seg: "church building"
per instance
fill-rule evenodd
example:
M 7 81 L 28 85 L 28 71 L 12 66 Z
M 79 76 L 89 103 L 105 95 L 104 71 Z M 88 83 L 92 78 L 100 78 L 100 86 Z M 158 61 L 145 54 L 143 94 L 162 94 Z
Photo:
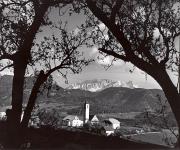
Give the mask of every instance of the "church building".
M 84 104 L 84 107 L 83 111 L 84 109 L 83 114 L 83 122 L 84 124 L 88 122 L 89 120 L 89 113 L 90 107 L 89 102 L 88 104 L 86 100 Z
M 96 115 L 90 115 L 90 105 L 86 100 L 83 106 L 83 114 L 82 118 L 81 116 L 70 115 L 66 116 L 63 120 L 63 125 L 67 126 L 78 127 L 82 126 L 87 123 L 89 123 L 93 125 L 94 124 L 99 123 L 99 120 Z

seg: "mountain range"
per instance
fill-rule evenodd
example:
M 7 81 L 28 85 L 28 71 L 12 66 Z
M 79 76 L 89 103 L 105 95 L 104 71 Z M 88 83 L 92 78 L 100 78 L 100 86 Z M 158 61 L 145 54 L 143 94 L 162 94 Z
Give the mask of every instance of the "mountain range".
M 135 88 L 132 82 L 125 83 L 117 81 L 117 82 L 112 81 L 103 79 L 104 80 L 99 80 L 85 81 L 79 84 L 75 84 L 79 86 L 71 86 L 67 89 L 60 87 L 55 83 L 53 85 L 49 95 L 47 95 L 47 92 L 39 93 L 38 97 L 37 102 L 41 108 L 51 109 L 55 108 L 63 112 L 74 113 L 81 113 L 83 104 L 86 99 L 90 104 L 90 109 L 91 113 L 104 113 L 139 112 L 143 112 L 146 110 L 150 111 L 154 111 L 160 106 L 156 105 L 158 104 L 159 96 L 164 103 L 165 101 L 165 97 L 163 91 L 159 89 L 149 89 Z M 10 105 L 11 101 L 12 78 L 13 77 L 9 75 L 5 75 L 0 77 L 0 105 L 1 107 Z M 31 91 L 33 85 L 34 79 L 33 77 L 26 77 L 26 83 L 24 89 L 24 104 L 27 103 L 28 97 Z M 93 92 L 90 91 L 94 88 Z M 170 107 L 169 110 L 170 112 Z
M 126 82 L 122 81 L 115 81 L 107 79 L 96 79 L 92 80 L 87 80 L 80 83 L 76 83 L 72 84 L 68 87 L 66 88 L 69 89 L 78 89 L 94 92 L 101 91 L 107 88 L 114 87 L 126 87 L 132 89 L 137 88 L 138 86 L 133 84 L 133 82 L 131 81 Z

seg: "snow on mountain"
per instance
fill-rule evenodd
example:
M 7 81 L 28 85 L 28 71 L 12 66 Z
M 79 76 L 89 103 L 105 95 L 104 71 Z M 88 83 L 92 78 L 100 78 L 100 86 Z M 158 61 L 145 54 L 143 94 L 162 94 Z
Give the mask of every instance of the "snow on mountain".
M 131 81 L 126 82 L 122 81 L 116 81 L 105 79 L 95 79 L 93 80 L 89 80 L 83 81 L 85 82 L 71 84 L 68 88 L 67 86 L 67 89 L 78 89 L 94 92 L 103 90 L 107 88 L 114 87 L 125 87 L 133 89 L 133 88 L 137 88 L 138 86 L 133 84 L 133 82 Z

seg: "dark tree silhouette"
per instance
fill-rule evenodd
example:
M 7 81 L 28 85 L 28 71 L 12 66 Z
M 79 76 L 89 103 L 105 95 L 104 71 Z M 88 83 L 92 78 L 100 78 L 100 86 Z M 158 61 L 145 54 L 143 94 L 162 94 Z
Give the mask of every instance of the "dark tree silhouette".
M 175 39 L 179 37 L 180 33 L 180 16 L 179 1 L 175 0 L 139 0 L 95 0 L 85 0 L 83 4 L 89 8 L 90 12 L 86 9 L 85 12 L 90 18 L 87 22 L 87 27 L 93 27 L 97 30 L 93 30 L 94 34 L 93 41 L 98 47 L 100 52 L 106 56 L 109 55 L 114 56 L 114 60 L 120 59 L 126 62 L 130 62 L 154 78 L 159 84 L 163 90 L 168 101 L 171 107 L 177 121 L 179 128 L 180 126 L 180 95 L 179 95 L 176 87 L 173 83 L 168 74 L 168 70 L 177 71 L 179 64 L 178 51 L 175 47 Z M 105 29 L 101 29 L 98 25 L 103 24 L 105 25 Z M 180 144 L 180 137 L 179 142 Z
M 95 27 L 101 22 L 105 24 L 106 28 L 104 31 L 99 28 L 96 30 L 91 30 L 93 34 L 92 40 L 99 48 L 99 50 L 102 54 L 114 56 L 115 60 L 120 59 L 126 62 L 130 62 L 140 69 L 146 72 L 156 80 L 162 88 L 171 107 L 177 121 L 179 128 L 180 126 L 180 97 L 176 88 L 169 76 L 167 70 L 170 69 L 175 72 L 179 64 L 178 52 L 175 48 L 174 41 L 180 34 L 179 4 L 177 0 L 128 0 L 82 0 L 82 3 L 76 2 L 74 6 L 76 11 L 79 11 L 78 6 L 82 4 L 83 8 L 89 8 L 91 12 L 84 9 L 86 14 L 91 19 L 86 21 L 88 27 Z M 6 68 L 13 67 L 14 71 L 12 95 L 12 108 L 9 119 L 9 126 L 12 130 L 10 131 L 11 135 L 11 139 L 16 139 L 17 132 L 20 124 L 22 110 L 23 94 L 24 78 L 28 63 L 29 64 L 33 64 L 32 48 L 34 44 L 34 40 L 42 25 L 51 25 L 47 18 L 47 11 L 53 6 L 59 7 L 59 9 L 72 2 L 72 0 L 20 0 L 12 0 L 6 1 L 4 0 L 0 2 L 0 54 L 0 60 L 9 60 L 5 67 L 2 63 L 0 71 Z M 46 74 L 53 68 L 48 68 L 48 70 L 40 71 L 40 77 L 44 82 Z M 37 83 L 34 87 L 35 91 L 40 87 L 41 83 Z M 35 99 L 37 95 L 36 92 L 32 92 L 32 99 Z M 158 36 L 154 36 L 157 31 Z M 17 143 L 16 140 L 10 142 Z M 33 109 L 31 105 L 29 109 Z M 94 18 L 95 15 L 98 18 Z M 180 142 L 180 137 L 178 141 Z
M 46 37 L 45 38 L 41 43 L 36 45 L 35 48 L 36 50 L 38 47 L 38 51 L 34 50 L 36 51 L 32 54 L 34 60 L 37 65 L 38 62 L 41 66 L 40 68 L 38 64 L 38 66 L 39 70 L 41 67 L 41 70 L 37 77 L 37 78 L 32 89 L 28 102 L 27 106 L 24 112 L 24 116 L 22 122 L 21 121 L 22 127 L 26 127 L 28 126 L 29 118 L 30 120 L 32 110 L 35 105 L 35 102 L 41 86 L 48 79 L 49 82 L 46 87 L 48 91 L 52 83 L 51 74 L 56 71 L 58 71 L 62 76 L 66 78 L 66 71 L 69 70 L 73 72 L 74 73 L 79 73 L 82 69 L 82 67 L 87 65 L 93 60 L 87 60 L 83 57 L 83 53 L 79 52 L 78 49 L 84 45 L 87 45 L 87 43 L 89 36 L 83 35 L 86 33 L 83 31 L 79 31 L 79 33 L 75 34 L 74 32 L 68 33 L 65 29 L 60 27 L 59 25 L 58 29 L 60 33 L 58 38 L 57 39 L 54 35 L 50 38 Z
M 13 1 L 15 0 L 6 1 L 4 0 L 0 2 L 0 62 L 1 60 L 0 69 L 1 71 L 12 66 L 14 75 L 13 77 L 12 96 L 12 108 L 8 114 L 8 127 L 7 146 L 13 148 L 17 147 L 21 144 L 21 140 L 19 139 L 21 127 L 27 127 L 31 114 L 31 112 L 34 106 L 37 95 L 41 86 L 48 78 L 53 72 L 57 70 L 62 69 L 63 70 L 58 72 L 65 76 L 67 69 L 75 73 L 81 71 L 82 66 L 88 65 L 88 61 L 85 61 L 82 55 L 77 49 L 81 46 L 85 44 L 86 39 L 86 35 L 79 33 L 81 34 L 67 33 L 66 28 L 66 23 L 65 25 L 61 22 L 57 25 L 53 25 L 51 21 L 49 20 L 48 15 L 52 7 L 57 7 L 61 11 L 68 4 L 72 3 L 72 0 L 22 0 Z M 36 81 L 32 89 L 22 122 L 21 121 L 22 108 L 23 98 L 23 91 L 25 75 L 28 66 L 36 66 L 37 62 L 39 63 L 41 67 L 38 67 L 41 69 Z M 48 37 L 44 37 L 44 40 L 40 43 L 35 43 L 36 35 L 41 32 L 40 27 L 49 26 L 59 31 L 60 36 L 51 35 Z

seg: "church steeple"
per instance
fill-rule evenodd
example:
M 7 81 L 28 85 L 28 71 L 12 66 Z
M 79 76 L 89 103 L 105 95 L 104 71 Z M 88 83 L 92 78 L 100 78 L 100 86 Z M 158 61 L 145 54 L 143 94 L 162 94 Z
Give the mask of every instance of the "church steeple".
M 83 119 L 84 123 L 87 123 L 89 120 L 89 107 L 90 107 L 89 103 L 85 100 L 84 107 L 84 114 Z

